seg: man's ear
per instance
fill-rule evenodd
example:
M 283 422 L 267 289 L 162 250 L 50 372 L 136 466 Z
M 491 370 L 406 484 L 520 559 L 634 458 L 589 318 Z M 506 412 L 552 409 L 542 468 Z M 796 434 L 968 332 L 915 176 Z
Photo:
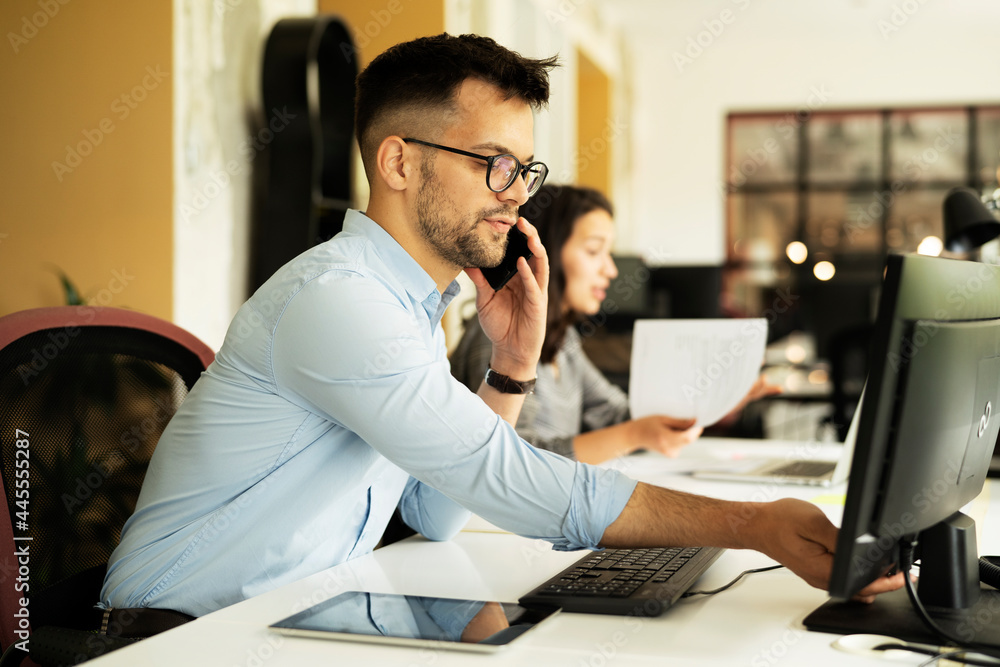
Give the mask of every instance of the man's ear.
M 417 171 L 412 158 L 413 153 L 405 142 L 399 136 L 389 136 L 382 141 L 377 151 L 375 164 L 377 176 L 392 190 L 405 190 L 410 185 Z

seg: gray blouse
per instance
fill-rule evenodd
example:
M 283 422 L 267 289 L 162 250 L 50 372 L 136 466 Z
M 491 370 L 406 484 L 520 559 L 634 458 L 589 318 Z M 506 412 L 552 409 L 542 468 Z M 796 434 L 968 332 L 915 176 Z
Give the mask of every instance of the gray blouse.
M 535 392 L 527 397 L 515 426 L 519 435 L 534 446 L 575 459 L 572 440 L 578 434 L 612 425 L 629 419 L 627 395 L 604 377 L 582 350 L 580 334 L 571 326 L 553 364 L 538 364 Z M 452 375 L 475 392 L 481 384 L 491 357 L 492 345 L 474 316 L 466 322 L 464 335 L 450 357 Z

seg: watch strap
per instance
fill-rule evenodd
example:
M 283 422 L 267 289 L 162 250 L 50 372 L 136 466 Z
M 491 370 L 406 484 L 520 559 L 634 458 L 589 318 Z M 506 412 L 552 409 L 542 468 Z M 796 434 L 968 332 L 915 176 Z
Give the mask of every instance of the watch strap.
M 529 394 L 533 393 L 537 378 L 525 381 L 521 381 L 515 380 L 488 367 L 485 377 L 486 384 L 496 389 L 502 393 L 515 394 Z

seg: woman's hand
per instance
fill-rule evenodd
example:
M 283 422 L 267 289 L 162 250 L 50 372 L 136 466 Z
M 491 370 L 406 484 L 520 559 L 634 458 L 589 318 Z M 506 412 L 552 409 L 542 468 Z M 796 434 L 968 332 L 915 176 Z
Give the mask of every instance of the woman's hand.
M 677 419 L 660 415 L 653 415 L 647 417 L 631 420 L 578 435 L 573 440 L 574 454 L 578 460 L 587 463 L 596 464 L 643 449 L 658 452 L 669 457 L 676 457 L 682 448 L 701 436 L 702 428 L 694 426 L 694 419 Z
M 728 413 L 726 417 L 722 418 L 719 422 L 725 422 L 734 416 L 751 402 L 770 396 L 782 393 L 783 390 L 781 386 L 770 383 L 766 378 L 765 374 L 761 373 L 748 392 L 734 409 Z
M 702 427 L 695 425 L 695 419 L 680 419 L 659 415 L 652 415 L 625 423 L 630 427 L 630 440 L 636 444 L 636 449 L 644 449 L 657 452 L 669 457 L 676 457 L 682 448 L 697 439 L 703 431 Z

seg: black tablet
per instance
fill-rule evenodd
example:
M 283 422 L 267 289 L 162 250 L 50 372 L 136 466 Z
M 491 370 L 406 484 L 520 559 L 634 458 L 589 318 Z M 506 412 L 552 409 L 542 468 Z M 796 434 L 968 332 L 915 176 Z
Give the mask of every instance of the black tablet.
M 541 610 L 525 608 L 513 603 L 350 591 L 339 595 L 271 625 L 271 629 L 285 635 L 371 643 L 484 652 L 494 652 L 508 645 L 529 630 L 556 613 L 558 609 Z

